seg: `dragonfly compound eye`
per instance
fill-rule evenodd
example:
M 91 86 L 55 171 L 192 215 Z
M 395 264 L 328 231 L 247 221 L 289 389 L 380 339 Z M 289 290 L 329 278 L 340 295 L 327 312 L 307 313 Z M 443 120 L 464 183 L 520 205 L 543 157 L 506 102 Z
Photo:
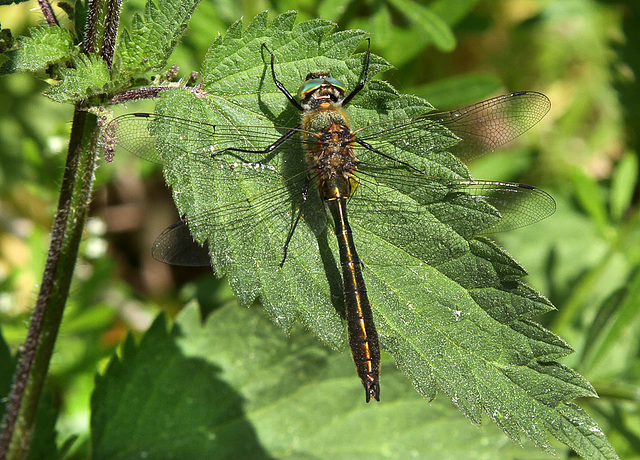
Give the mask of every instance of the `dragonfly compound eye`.
M 312 78 L 305 81 L 300 87 L 297 95 L 299 101 L 304 101 L 314 92 L 321 88 L 335 88 L 342 96 L 346 91 L 346 86 L 340 80 L 330 77 L 322 77 L 320 78 Z

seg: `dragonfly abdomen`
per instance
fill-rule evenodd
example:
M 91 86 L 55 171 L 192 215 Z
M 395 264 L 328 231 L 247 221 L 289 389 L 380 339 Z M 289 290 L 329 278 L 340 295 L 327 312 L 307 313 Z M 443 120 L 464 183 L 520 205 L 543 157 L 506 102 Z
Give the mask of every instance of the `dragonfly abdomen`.
M 335 231 L 338 242 L 343 278 L 345 307 L 351 352 L 358 372 L 366 392 L 366 401 L 369 402 L 372 397 L 379 401 L 379 393 L 380 353 L 378 337 L 374 322 L 361 267 L 361 262 L 357 254 L 347 216 L 346 205 L 348 198 L 348 193 L 342 193 L 340 185 L 347 187 L 348 181 L 341 185 L 337 179 L 333 185 L 334 196 L 323 196 L 335 222 Z M 330 187 L 324 187 L 327 192 Z

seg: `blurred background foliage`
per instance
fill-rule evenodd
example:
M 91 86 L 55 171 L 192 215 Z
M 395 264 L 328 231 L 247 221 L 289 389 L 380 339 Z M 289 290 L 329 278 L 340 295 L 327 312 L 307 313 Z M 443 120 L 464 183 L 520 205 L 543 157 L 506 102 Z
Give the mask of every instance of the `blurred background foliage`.
M 545 92 L 553 102 L 550 114 L 521 139 L 470 165 L 475 178 L 527 182 L 548 190 L 559 204 L 555 215 L 539 224 L 496 237 L 530 272 L 528 282 L 550 298 L 559 310 L 537 319 L 574 346 L 577 351 L 562 362 L 576 369 L 592 382 L 602 399 L 578 402 L 597 420 L 622 458 L 640 458 L 640 359 L 640 235 L 638 173 L 640 95 L 636 79 L 640 72 L 640 5 L 637 1 L 553 0 L 471 0 L 414 2 L 405 0 L 365 1 L 326 0 L 268 1 L 202 0 L 171 62 L 179 65 L 181 77 L 198 67 L 211 41 L 239 17 L 250 18 L 265 8 L 273 15 L 291 9 L 299 10 L 299 20 L 321 17 L 337 22 L 340 29 L 361 28 L 371 33 L 373 51 L 387 59 L 396 68 L 382 76 L 402 92 L 418 94 L 443 109 L 464 105 L 499 93 L 527 89 Z M 150 248 L 155 236 L 178 217 L 157 167 L 124 156 L 112 165 L 100 163 L 90 219 L 50 374 L 51 396 L 60 413 L 56 427 L 61 440 L 77 434 L 86 443 L 90 394 L 95 376 L 129 331 L 145 332 L 159 310 L 174 314 L 195 295 L 204 311 L 233 300 L 226 281 L 215 280 L 210 271 L 169 267 L 150 259 Z M 0 317 L 4 337 L 13 352 L 22 344 L 44 264 L 69 134 L 72 107 L 56 104 L 40 94 L 48 84 L 24 73 L 0 78 Z M 34 2 L 0 7 L 1 26 L 17 37 L 43 22 Z M 123 24 L 130 24 L 132 12 L 143 10 L 143 0 L 131 0 L 123 5 Z M 147 102 L 117 109 L 117 113 L 153 109 Z M 9 376 L 0 374 L 0 386 L 4 395 Z

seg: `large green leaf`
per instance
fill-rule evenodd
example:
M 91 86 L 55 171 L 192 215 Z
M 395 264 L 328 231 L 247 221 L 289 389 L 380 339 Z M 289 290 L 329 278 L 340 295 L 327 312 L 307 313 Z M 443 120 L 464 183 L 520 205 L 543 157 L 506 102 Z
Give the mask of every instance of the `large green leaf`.
M 490 240 L 476 236 L 499 218 L 494 208 L 465 194 L 450 194 L 424 175 L 403 171 L 396 163 L 361 148 L 359 160 L 388 167 L 378 175 L 360 173 L 361 184 L 349 202 L 351 222 L 383 350 L 390 352 L 418 391 L 430 400 L 442 390 L 473 423 L 480 423 L 482 413 L 487 414 L 516 442 L 523 432 L 539 446 L 551 451 L 547 431 L 587 458 L 616 458 L 605 437 L 588 416 L 567 403 L 577 397 L 596 396 L 591 385 L 574 371 L 553 361 L 571 352 L 569 345 L 530 319 L 553 308 L 547 299 L 519 281 L 526 271 Z M 250 150 L 263 149 L 287 129 L 299 123 L 299 115 L 273 83 L 264 42 L 274 52 L 278 79 L 292 91 L 310 70 L 329 69 L 351 89 L 361 80 L 365 55 L 352 53 L 366 35 L 360 31 L 332 32 L 334 24 L 319 19 L 295 25 L 295 15 L 287 12 L 268 25 L 265 14 L 257 16 L 244 32 L 239 22 L 213 44 L 202 67 L 203 86 L 164 93 L 156 109 L 163 118 L 147 117 L 149 138 L 135 138 L 137 154 L 162 163 L 181 215 L 186 216 L 195 239 L 209 242 L 214 271 L 228 275 L 233 289 L 244 304 L 260 297 L 271 320 L 289 332 L 297 320 L 332 348 L 344 349 L 346 337 L 342 314 L 344 310 L 337 244 L 317 190 L 311 189 L 302 221 L 291 238 L 287 260 L 281 267 L 282 250 L 300 205 L 305 166 L 303 151 L 286 149 L 268 154 L 239 153 L 230 161 L 216 163 L 206 152 L 232 147 Z M 439 125 L 426 124 L 411 137 L 394 139 L 383 145 L 384 152 L 434 176 L 449 179 L 469 179 L 468 170 L 445 150 L 457 142 L 454 136 Z M 386 83 L 370 81 L 347 109 L 353 129 L 423 113 L 432 109 L 427 102 L 416 97 L 400 95 Z M 371 56 L 371 75 L 388 67 L 382 58 Z M 216 131 L 210 147 L 199 142 L 202 130 Z M 168 118 L 175 116 L 212 123 L 209 127 Z M 230 136 L 237 131 L 248 135 L 244 138 Z
M 197 305 L 186 307 L 168 333 L 163 315 L 159 317 L 136 347 L 132 339 L 126 341 L 121 357 L 113 359 L 102 376 L 98 377 L 92 400 L 92 458 L 124 459 L 145 457 L 150 459 L 219 458 L 349 459 L 363 457 L 374 459 L 397 458 L 471 458 L 532 459 L 547 458 L 529 444 L 523 448 L 508 442 L 495 426 L 477 428 L 469 425 L 446 399 L 425 405 L 390 362 L 382 364 L 385 377 L 385 404 L 377 407 L 366 406 L 360 399 L 361 391 L 353 382 L 355 374 L 348 353 L 337 354 L 321 347 L 311 335 L 297 327 L 288 338 L 266 318 L 260 308 L 245 309 L 233 304 L 216 311 L 202 325 Z

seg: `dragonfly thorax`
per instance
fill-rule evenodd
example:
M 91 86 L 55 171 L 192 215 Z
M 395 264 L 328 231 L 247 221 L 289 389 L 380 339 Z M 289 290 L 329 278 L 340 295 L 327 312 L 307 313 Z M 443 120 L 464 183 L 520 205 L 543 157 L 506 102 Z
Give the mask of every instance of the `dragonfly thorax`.
M 317 172 L 321 184 L 338 182 L 345 183 L 345 188 L 356 171 L 358 162 L 353 148 L 354 134 L 346 123 L 342 122 L 340 114 L 336 113 L 338 120 L 333 120 L 316 133 L 309 136 L 307 144 L 307 160 L 310 167 Z M 346 196 L 351 194 L 344 189 Z
M 298 98 L 303 109 L 306 112 L 319 109 L 327 109 L 331 107 L 340 107 L 345 96 L 346 88 L 344 84 L 337 79 L 331 77 L 329 72 L 325 71 L 317 71 L 308 74 L 305 81 L 298 90 Z

